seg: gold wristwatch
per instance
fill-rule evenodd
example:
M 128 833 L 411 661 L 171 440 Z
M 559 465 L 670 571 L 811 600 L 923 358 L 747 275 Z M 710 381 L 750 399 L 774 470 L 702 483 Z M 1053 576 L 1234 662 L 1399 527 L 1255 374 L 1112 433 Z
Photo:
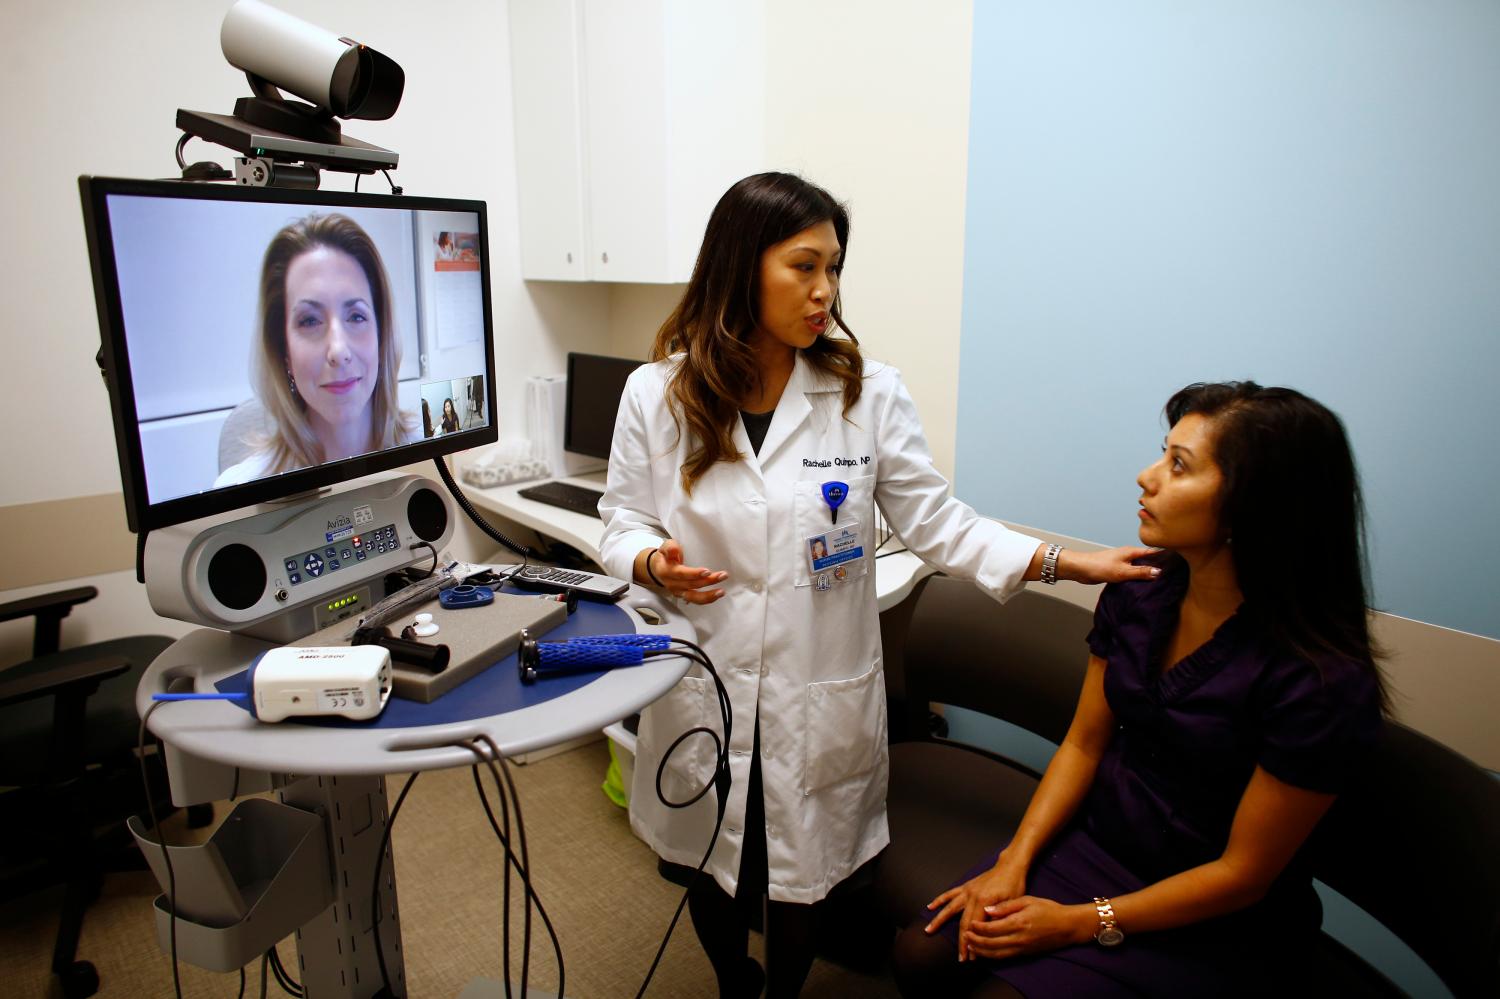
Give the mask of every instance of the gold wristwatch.
M 1096 897 L 1094 901 L 1100 922 L 1099 928 L 1093 937 L 1099 945 L 1106 947 L 1115 947 L 1124 941 L 1124 933 L 1117 927 L 1116 917 L 1110 900 L 1106 898 Z

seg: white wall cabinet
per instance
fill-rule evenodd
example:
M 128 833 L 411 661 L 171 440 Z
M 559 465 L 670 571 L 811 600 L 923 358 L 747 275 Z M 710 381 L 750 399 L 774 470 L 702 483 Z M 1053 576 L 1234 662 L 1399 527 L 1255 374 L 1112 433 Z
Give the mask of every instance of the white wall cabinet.
M 760 0 L 510 0 L 510 18 L 522 271 L 526 279 L 663 283 L 687 281 L 712 206 L 731 182 L 765 168 L 765 9 Z

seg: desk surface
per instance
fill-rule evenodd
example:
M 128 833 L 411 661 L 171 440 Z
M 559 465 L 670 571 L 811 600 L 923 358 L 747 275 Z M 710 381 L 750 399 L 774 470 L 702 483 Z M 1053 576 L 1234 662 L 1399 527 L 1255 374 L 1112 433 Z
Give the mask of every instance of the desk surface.
M 537 480 L 483 489 L 463 484 L 464 493 L 477 507 L 490 511 L 546 536 L 573 546 L 597 563 L 605 524 L 598 517 L 580 514 L 520 496 L 519 490 L 538 485 Z M 910 552 L 902 550 L 878 556 L 875 566 L 878 610 L 884 611 L 898 604 L 910 593 L 917 582 L 935 571 Z M 598 490 L 604 489 L 604 472 L 565 477 L 563 481 Z
M 353 723 L 331 726 L 290 721 L 274 724 L 259 723 L 240 705 L 227 701 L 167 702 L 151 715 L 150 730 L 181 753 L 217 763 L 261 771 L 342 776 L 373 775 L 469 765 L 473 754 L 449 743 L 481 734 L 488 735 L 507 756 L 532 751 L 597 731 L 661 697 L 684 675 L 690 663 L 673 655 L 605 673 L 550 699 L 490 716 L 442 723 L 394 727 Z M 142 713 L 153 703 L 150 697 L 181 677 L 190 678 L 194 692 L 213 692 L 219 683 L 239 673 L 275 643 L 206 629 L 191 633 L 170 647 L 149 666 L 137 690 L 137 710 Z M 629 616 L 637 632 L 667 633 L 690 640 L 695 636 L 686 618 L 644 587 L 636 587 L 614 607 Z M 652 625 L 639 613 L 643 610 L 661 620 Z M 511 667 L 508 681 L 520 685 Z M 445 696 L 460 695 L 461 687 Z

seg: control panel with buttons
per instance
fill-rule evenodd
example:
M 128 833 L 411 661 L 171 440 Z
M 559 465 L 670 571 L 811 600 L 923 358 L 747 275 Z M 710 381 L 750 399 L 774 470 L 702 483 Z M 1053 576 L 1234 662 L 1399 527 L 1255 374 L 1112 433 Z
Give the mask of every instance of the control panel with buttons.
M 368 558 L 397 550 L 400 545 L 395 524 L 389 524 L 363 533 L 346 537 L 332 543 L 294 555 L 284 556 L 283 563 L 289 585 L 294 586 L 364 561 Z

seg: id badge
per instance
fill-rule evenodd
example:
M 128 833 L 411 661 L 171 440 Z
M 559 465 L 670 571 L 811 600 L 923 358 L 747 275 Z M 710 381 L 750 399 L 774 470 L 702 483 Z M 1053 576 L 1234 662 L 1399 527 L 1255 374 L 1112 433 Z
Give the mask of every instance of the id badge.
M 816 590 L 828 590 L 834 586 L 865 575 L 868 570 L 868 563 L 864 556 L 862 527 L 857 521 L 830 527 L 827 532 L 809 537 L 805 544 L 811 579 Z

